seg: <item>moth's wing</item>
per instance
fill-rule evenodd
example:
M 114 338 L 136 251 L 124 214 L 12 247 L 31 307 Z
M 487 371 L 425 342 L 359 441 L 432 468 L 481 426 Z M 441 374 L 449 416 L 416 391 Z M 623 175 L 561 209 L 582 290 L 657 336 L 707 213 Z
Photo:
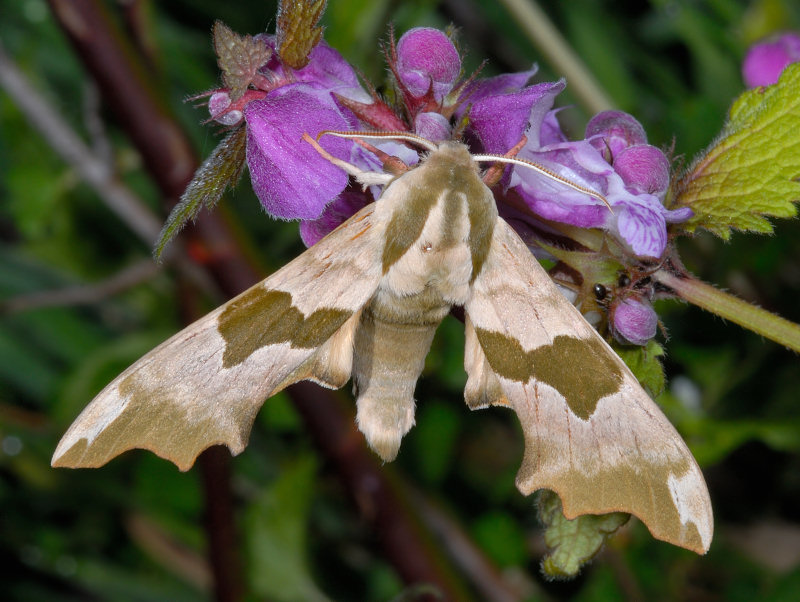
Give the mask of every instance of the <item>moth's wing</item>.
M 235 455 L 245 447 L 255 415 L 267 397 L 294 382 L 308 378 L 335 389 L 344 385 L 351 375 L 353 334 L 362 306 L 373 296 L 381 276 L 380 224 L 374 223 L 371 204 L 279 271 L 191 325 L 143 357 L 114 380 L 82 412 L 59 443 L 52 461 L 53 466 L 97 467 L 127 449 L 145 448 L 175 463 L 182 470 L 187 470 L 201 451 L 212 445 L 225 443 Z
M 640 517 L 655 537 L 703 554 L 709 548 L 713 530 L 711 504 L 702 474 L 684 441 L 612 349 L 561 294 L 515 232 L 498 217 L 487 261 L 474 282 L 467 306 L 465 367 L 469 375 L 465 396 L 471 408 L 500 403 L 510 405 L 518 415 L 524 431 L 525 449 L 523 463 L 517 477 L 517 486 L 525 495 L 542 488 L 554 491 L 561 497 L 565 517 L 621 511 Z

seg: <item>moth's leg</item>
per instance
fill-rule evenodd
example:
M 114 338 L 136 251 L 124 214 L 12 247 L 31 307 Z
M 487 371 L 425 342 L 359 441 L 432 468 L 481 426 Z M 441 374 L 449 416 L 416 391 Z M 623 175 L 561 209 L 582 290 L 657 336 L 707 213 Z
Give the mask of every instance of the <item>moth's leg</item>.
M 498 184 L 502 177 L 506 164 L 497 162 L 493 164 L 486 172 L 482 178 L 482 180 L 486 186 L 490 188 Z M 521 140 L 502 157 L 508 158 L 515 157 L 520 150 L 524 147 L 528 140 L 526 136 L 522 135 Z
M 369 186 L 376 185 L 384 186 L 390 182 L 395 176 L 389 173 L 365 171 L 348 162 L 344 161 L 333 156 L 320 146 L 319 143 L 306 133 L 303 133 L 303 140 L 312 145 L 317 152 L 326 159 L 353 177 L 365 188 Z

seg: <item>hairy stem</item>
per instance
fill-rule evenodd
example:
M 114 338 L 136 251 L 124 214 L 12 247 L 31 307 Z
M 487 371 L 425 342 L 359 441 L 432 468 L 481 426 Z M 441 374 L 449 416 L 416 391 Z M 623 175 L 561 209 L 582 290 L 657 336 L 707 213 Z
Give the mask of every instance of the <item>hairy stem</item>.
M 703 282 L 687 273 L 677 274 L 664 270 L 660 270 L 651 275 L 654 279 L 673 290 L 679 297 L 723 318 L 729 320 L 772 340 L 796 352 L 800 352 L 800 325 L 794 323 Z

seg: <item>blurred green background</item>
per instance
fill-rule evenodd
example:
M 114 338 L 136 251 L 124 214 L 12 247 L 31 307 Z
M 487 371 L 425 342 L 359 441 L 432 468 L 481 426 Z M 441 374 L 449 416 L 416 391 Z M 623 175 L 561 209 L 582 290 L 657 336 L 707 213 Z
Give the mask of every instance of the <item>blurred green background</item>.
M 0 90 L 0 301 L 7 302 L 0 318 L 0 599 L 27 601 L 108 600 L 204 600 L 213 598 L 204 519 L 207 491 L 197 467 L 186 474 L 147 452 L 130 452 L 99 470 L 53 470 L 48 463 L 58 439 L 86 402 L 125 367 L 182 326 L 188 294 L 171 269 L 148 269 L 150 251 L 31 127 L 10 97 Z M 658 401 L 685 437 L 706 474 L 715 510 L 716 539 L 705 558 L 653 540 L 642 525 L 633 520 L 574 582 L 545 582 L 537 568 L 544 550 L 533 499 L 522 497 L 512 484 L 523 446 L 515 417 L 499 409 L 470 413 L 463 404 L 463 327 L 452 318 L 443 323 L 417 390 L 417 425 L 405 439 L 397 462 L 383 469 L 413 501 L 409 511 L 450 564 L 454 576 L 476 600 L 799 600 L 800 592 L 800 364 L 794 354 L 692 307 L 668 302 L 658 307 L 668 333 L 666 366 L 671 385 Z M 800 8 L 789 0 L 737 0 L 624 2 L 575 0 L 541 2 L 543 9 L 616 106 L 641 120 L 652 142 L 688 162 L 716 137 L 731 101 L 743 90 L 738 68 L 748 44 L 779 29 L 800 28 Z M 287 395 L 271 399 L 258 416 L 248 449 L 233 461 L 230 487 L 234 499 L 237 549 L 243 563 L 239 585 L 248 600 L 361 600 L 418 599 L 379 544 L 381 538 L 358 512 L 328 458 L 318 452 Z M 382 83 L 386 68 L 378 48 L 391 21 L 398 34 L 414 26 L 457 27 L 468 73 L 487 57 L 484 75 L 524 69 L 538 61 L 540 82 L 562 75 L 499 1 L 489 0 L 329 0 L 325 37 L 373 82 Z M 242 34 L 274 29 L 275 3 L 261 0 L 109 0 L 105 4 L 125 34 L 137 38 L 159 91 L 202 157 L 219 141 L 213 128 L 200 125 L 207 115 L 184 98 L 218 85 L 218 75 L 209 37 L 213 20 L 220 19 Z M 152 211 L 164 216 L 161 196 L 135 147 L 104 104 L 43 0 L 16 0 L 0 8 L 0 42 L 37 90 Z M 736 234 L 727 245 L 705 234 L 680 243 L 686 266 L 702 278 L 792 320 L 800 322 L 800 226 L 784 220 L 770 238 Z M 301 251 L 296 225 L 274 222 L 262 213 L 246 179 L 225 200 L 243 242 L 269 271 Z M 559 100 L 564 126 L 577 138 L 591 112 L 568 90 Z M 477 567 L 451 556 L 457 544 L 474 551 L 507 597 L 476 588 Z M 138 277 L 111 293 L 100 288 L 134 266 Z M 193 295 L 188 304 L 205 312 L 220 298 Z M 90 302 L 72 303 L 64 291 L 96 292 Z M 433 529 L 429 513 L 447 520 L 447 528 Z M 349 386 L 337 394 L 350 401 Z

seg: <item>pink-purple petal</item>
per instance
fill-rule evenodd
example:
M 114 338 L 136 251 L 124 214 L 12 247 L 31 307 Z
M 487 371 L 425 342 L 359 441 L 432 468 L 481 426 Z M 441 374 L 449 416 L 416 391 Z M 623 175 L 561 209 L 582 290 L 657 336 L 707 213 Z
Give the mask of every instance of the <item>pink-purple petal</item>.
M 253 188 L 268 213 L 282 219 L 315 219 L 320 216 L 325 206 L 344 189 L 348 181 L 348 175 L 318 154 L 313 147 L 302 140 L 303 132 L 315 137 L 322 130 L 347 130 L 350 125 L 339 111 L 328 93 L 315 91 L 304 84 L 294 84 L 271 91 L 264 99 L 249 103 L 244 110 L 248 130 L 247 147 L 247 160 Z M 327 136 L 320 144 L 333 155 L 344 160 L 349 158 L 351 141 Z
M 616 217 L 616 228 L 621 240 L 627 243 L 634 254 L 640 257 L 657 258 L 661 257 L 665 249 L 667 241 L 666 226 L 660 202 L 654 197 L 650 197 L 650 203 L 638 198 L 613 204 Z
M 674 210 L 664 210 L 664 218 L 667 223 L 680 223 L 685 221 L 694 216 L 694 211 L 689 207 L 684 207 Z
M 433 142 L 440 142 L 450 139 L 452 130 L 449 119 L 448 119 L 440 113 L 430 112 L 419 113 L 415 118 L 414 129 L 416 134 Z
M 510 93 L 518 91 L 534 76 L 538 69 L 536 66 L 529 70 L 508 74 L 504 74 L 484 79 L 477 79 L 468 84 L 460 96 L 460 100 L 462 100 L 468 104 L 473 103 L 488 96 Z
M 606 206 L 594 201 L 586 195 L 572 194 L 546 195 L 536 195 L 530 194 L 525 191 L 520 191 L 520 195 L 533 212 L 542 218 L 583 228 L 604 228 L 609 219 L 610 211 Z
M 547 112 L 541 125 L 539 137 L 540 146 L 545 147 L 564 143 L 568 141 L 567 137 L 561 128 L 556 115 L 563 109 L 561 107 Z
M 568 142 L 551 146 L 541 150 L 533 149 L 530 137 L 529 142 L 518 155 L 519 158 L 526 159 L 545 168 L 564 179 L 572 183 L 601 194 L 606 194 L 608 177 L 613 174 L 613 169 L 587 141 Z M 590 196 L 577 192 L 566 184 L 551 179 L 532 168 L 521 166 L 515 166 L 512 179 L 511 186 L 521 182 L 531 187 L 546 187 L 558 193 L 566 193 Z
M 563 81 L 553 83 L 547 82 L 526 87 L 518 92 L 486 96 L 473 103 L 469 113 L 470 127 L 480 140 L 485 151 L 492 153 L 505 153 L 521 140 L 523 133 L 528 136 L 528 143 L 538 149 L 540 131 L 546 115 L 551 109 L 556 95 L 562 91 L 565 85 Z
M 312 246 L 361 209 L 372 201 L 371 197 L 364 193 L 345 190 L 325 208 L 323 212 L 317 219 L 300 221 L 300 232 L 301 238 L 307 247 Z
M 322 41 L 314 47 L 309 56 L 309 63 L 304 67 L 293 72 L 296 80 L 319 84 L 330 90 L 335 90 L 341 88 L 349 88 L 360 87 L 356 73 L 340 53 L 331 47 L 326 42 Z

